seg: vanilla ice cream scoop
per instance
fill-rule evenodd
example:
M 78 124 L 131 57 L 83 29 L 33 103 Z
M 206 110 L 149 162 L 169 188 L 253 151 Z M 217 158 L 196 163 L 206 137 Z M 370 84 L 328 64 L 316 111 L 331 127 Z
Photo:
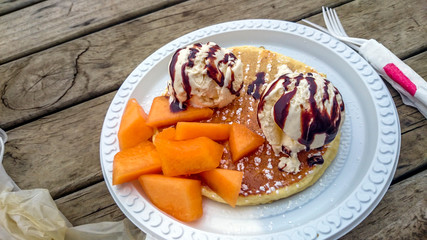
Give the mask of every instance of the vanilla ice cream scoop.
M 169 66 L 170 79 L 168 83 L 168 90 L 172 110 L 178 111 L 186 108 L 187 104 L 198 107 L 222 108 L 232 102 L 239 93 L 243 85 L 243 66 L 240 60 L 236 58 L 232 52 L 219 46 L 211 41 L 205 44 L 197 43 L 177 50 L 170 61 Z
M 280 76 L 266 87 L 260 99 L 258 106 L 258 121 L 268 142 L 269 142 L 276 154 L 283 153 L 290 157 L 282 157 L 278 167 L 287 172 L 298 172 L 300 164 L 297 155 L 299 151 L 320 148 L 329 143 L 336 137 L 344 121 L 344 104 L 341 96 L 338 90 L 327 80 L 320 75 L 315 73 L 289 73 Z M 317 156 L 317 163 L 321 163 L 319 156 Z

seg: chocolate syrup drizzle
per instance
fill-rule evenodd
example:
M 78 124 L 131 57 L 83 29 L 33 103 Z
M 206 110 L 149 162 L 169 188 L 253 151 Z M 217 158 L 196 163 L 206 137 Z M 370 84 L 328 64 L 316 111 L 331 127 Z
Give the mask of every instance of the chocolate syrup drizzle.
M 302 78 L 298 78 L 298 77 L 303 75 L 301 73 L 296 79 L 295 87 L 293 91 L 288 92 L 288 87 L 291 83 L 290 78 L 286 75 L 279 78 L 280 79 L 284 79 L 283 86 L 285 93 L 278 100 L 274 106 L 274 118 L 277 125 L 282 129 L 283 129 L 288 115 L 289 113 L 290 102 L 296 93 L 297 87 L 298 86 L 301 79 Z
M 260 90 L 261 84 L 262 86 L 265 82 L 265 73 L 263 72 L 258 72 L 256 75 L 256 80 L 251 83 L 248 87 L 247 94 L 250 95 L 255 99 L 260 99 L 261 95 Z
M 171 60 L 169 67 L 169 71 L 171 79 L 172 89 L 174 85 L 175 79 L 175 74 L 177 65 L 178 57 L 181 51 L 187 48 L 189 49 L 190 53 L 188 56 L 187 60 L 181 67 L 181 74 L 183 87 L 186 93 L 186 100 L 180 104 L 177 98 L 175 90 L 172 91 L 173 99 L 170 105 L 171 112 L 176 112 L 181 111 L 186 109 L 188 100 L 191 98 L 191 86 L 189 78 L 186 69 L 194 67 L 194 61 L 197 55 L 202 47 L 202 43 L 197 43 L 190 47 L 182 48 L 176 51 Z M 223 59 L 218 62 L 218 64 L 215 64 L 216 57 L 216 53 L 222 49 L 219 45 L 214 45 L 209 48 L 208 54 L 205 60 L 206 64 L 205 68 L 207 68 L 207 75 L 217 83 L 221 87 L 225 86 L 224 85 L 225 80 L 224 73 L 217 67 L 222 64 L 227 64 L 230 68 L 234 66 L 235 62 L 237 59 L 233 53 L 226 53 Z M 233 83 L 235 80 L 235 76 L 232 70 L 230 83 L 226 86 L 229 90 L 231 94 L 239 96 L 240 91 L 243 86 L 243 82 L 239 88 L 234 90 Z
M 318 165 L 318 164 L 320 165 L 324 163 L 324 159 L 322 155 L 318 155 L 320 156 L 315 156 L 307 158 L 307 162 L 310 168 L 311 167 L 314 165 Z
M 258 106 L 258 112 L 261 112 L 264 108 L 265 101 L 265 97 L 268 96 L 275 87 L 279 81 L 281 79 L 277 79 L 279 80 L 274 81 L 271 86 L 267 89 L 266 88 L 260 98 L 260 100 Z
M 169 71 L 171 82 L 170 82 L 168 87 L 172 89 L 173 89 L 173 88 L 175 80 L 176 64 L 179 56 L 182 49 L 178 49 L 174 54 L 169 65 Z M 173 101 L 170 104 L 170 109 L 172 112 L 176 112 L 180 111 L 186 108 L 186 104 L 185 107 L 183 104 L 182 109 L 181 108 L 178 101 L 177 102 L 176 92 L 173 90 L 172 93 L 172 97 Z
M 234 89 L 233 84 L 235 81 L 235 76 L 234 71 L 231 71 L 231 81 L 230 81 L 228 86 L 226 87 L 229 89 L 230 93 L 237 96 L 237 97 L 240 96 L 240 92 L 243 87 L 243 80 L 240 86 L 236 89 Z M 234 54 L 230 52 L 231 53 L 226 54 L 226 58 L 228 62 L 228 58 L 230 58 L 230 61 L 228 65 L 230 68 L 234 65 L 237 58 Z
M 221 48 L 217 45 L 210 47 L 209 50 L 207 58 L 206 57 L 207 62 L 206 66 L 207 70 L 207 75 L 211 78 L 221 87 L 223 87 L 224 83 L 224 76 L 220 70 L 218 69 L 216 63 L 215 65 L 216 56 L 216 52 Z

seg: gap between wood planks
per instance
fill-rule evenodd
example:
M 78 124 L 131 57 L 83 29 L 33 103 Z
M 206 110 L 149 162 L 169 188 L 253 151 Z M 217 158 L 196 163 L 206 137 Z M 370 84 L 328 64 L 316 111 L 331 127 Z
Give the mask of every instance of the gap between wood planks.
M 47 0 L 25 0 L 15 1 L 11 0 L 7 1 L 3 0 L 4 1 L 0 1 L 0 16 L 8 14 L 19 10 L 41 2 L 45 1 Z M 10 6 L 3 7 L 1 4 L 8 4 L 8 1 Z
M 416 50 L 412 52 L 408 52 L 408 53 L 401 56 L 400 58 L 402 61 L 406 59 L 408 59 L 412 57 L 414 57 L 427 51 L 427 46 L 423 47 L 420 47 L 422 48 Z
M 97 32 L 101 31 L 122 23 L 128 22 L 156 11 L 162 10 L 172 6 L 184 2 L 183 0 L 177 0 L 162 7 L 163 8 L 158 8 L 142 14 L 135 14 L 132 16 L 112 24 L 94 29 L 89 33 L 84 34 L 80 34 L 79 36 L 67 38 L 65 40 L 55 44 L 53 42 L 51 46 L 40 48 L 28 54 L 23 54 L 22 56 L 14 58 L 2 64 L 6 64 L 7 63 L 18 59 L 23 58 L 29 55 L 38 53 L 56 46 L 67 43 L 72 41 Z M 61 111 L 70 107 L 72 105 L 67 105 L 62 107 L 55 110 L 52 110 L 39 116 L 26 120 L 22 121 L 19 123 L 9 127 L 3 127 L 6 131 L 22 126 L 28 123 Z M 73 105 L 77 105 L 81 103 L 100 96 L 111 93 L 117 90 L 117 88 L 113 88 L 100 92 L 96 95 L 87 96 L 87 97 L 73 103 Z M 299 22 L 302 18 L 306 18 L 312 16 L 317 15 L 320 10 L 320 9 L 314 12 L 309 12 L 304 15 L 298 17 L 289 21 Z M 353 1 L 345 1 L 341 3 L 331 4 L 330 7 L 337 7 L 348 3 Z
M 417 174 L 423 172 L 427 170 L 427 163 L 426 163 L 422 165 L 405 173 L 400 176 L 399 176 L 392 180 L 390 186 L 396 184 Z
M 95 28 L 90 32 L 81 34 L 77 36 L 71 37 L 44 47 L 38 49 L 15 57 L 7 60 L 0 64 L 5 64 L 24 57 L 37 53 L 64 43 L 69 42 L 74 40 L 91 34 L 112 27 L 138 18 L 160 10 L 165 9 L 178 4 L 188 1 L 189 0 L 174 0 L 176 1 L 171 1 L 164 5 L 159 7 L 160 8 L 153 9 L 143 13 L 138 13 L 108 25 L 102 26 Z M 18 6 L 2 13 L 0 11 L 0 16 L 5 15 L 12 12 L 21 10 L 21 9 L 44 2 L 46 0 L 35 0 L 28 3 L 20 5 L 16 5 Z M 297 19 L 290 19 L 290 21 L 298 22 L 302 19 L 306 18 L 322 13 L 321 9 L 319 7 L 319 11 L 309 12 L 304 15 L 302 15 Z M 333 4 L 327 5 L 327 7 L 335 8 L 346 4 L 355 1 L 353 0 L 348 0 L 350 1 L 341 2 Z
M 6 59 L 3 63 L 2 61 L 0 65 L 2 65 L 33 54 L 38 53 L 50 48 L 72 41 L 83 37 L 103 30 L 123 23 L 128 22 L 141 17 L 173 6 L 185 2 L 189 0 L 174 0 L 172 1 L 168 1 L 163 5 L 158 6 L 158 8 L 154 8 L 149 10 L 132 14 L 122 19 L 116 21 L 109 24 L 93 28 L 91 32 L 83 33 L 76 36 L 72 36 L 45 46 L 34 50 L 23 53 L 9 59 Z M 35 4 L 27 5 L 15 10 L 18 10 L 34 5 L 41 3 L 45 1 L 40 1 Z M 0 14 L 1 16 L 6 14 Z M 12 11 L 7 13 L 14 12 Z

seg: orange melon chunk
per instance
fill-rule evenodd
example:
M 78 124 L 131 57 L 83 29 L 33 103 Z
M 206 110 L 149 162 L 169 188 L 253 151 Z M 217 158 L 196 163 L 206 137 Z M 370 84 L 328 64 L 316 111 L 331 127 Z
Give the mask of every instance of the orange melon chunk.
M 178 141 L 173 141 L 164 139 L 154 142 L 159 153 L 162 164 L 162 170 L 164 175 L 169 176 L 174 176 L 194 174 L 209 170 L 214 169 L 219 165 L 223 152 L 224 148 L 223 146 L 208 138 L 204 137 L 200 137 L 194 139 Z
M 169 98 L 164 96 L 160 96 L 153 99 L 153 101 L 148 117 L 147 121 L 147 125 L 154 127 L 158 127 L 169 126 L 175 124 L 180 121 L 198 121 L 208 119 L 212 116 L 213 110 L 209 108 L 196 108 L 189 105 L 186 110 L 181 111 L 177 112 L 170 111 Z
M 119 152 L 114 156 L 113 169 L 113 185 L 121 184 L 127 182 L 137 179 L 140 175 L 148 173 L 161 173 L 161 163 L 160 158 L 155 147 L 150 141 L 144 141 L 134 147 L 125 149 Z
M 261 136 L 253 132 L 245 126 L 237 123 L 233 123 L 231 127 L 229 140 L 231 153 L 232 155 L 232 161 L 236 161 L 247 155 L 255 150 L 264 143 L 265 139 Z
M 154 205 L 163 211 L 179 220 L 187 222 L 193 221 L 198 219 L 203 215 L 201 188 L 201 184 L 199 180 L 163 176 L 158 174 L 150 174 L 146 175 L 143 175 L 138 178 L 143 190 Z
M 127 104 L 123 114 L 118 133 L 118 137 L 120 149 L 124 149 L 136 146 L 139 143 L 150 138 L 153 134 L 153 129 L 146 124 L 147 115 L 139 104 L 135 98 L 131 98 Z
M 157 145 L 159 141 L 164 140 L 175 140 L 176 131 L 175 128 L 171 127 L 164 129 L 153 137 L 153 141 L 154 145 Z
M 203 172 L 199 174 L 207 185 L 230 205 L 230 206 L 235 207 L 240 191 L 243 177 L 243 172 L 235 170 L 221 169 L 217 168 L 212 170 Z
M 213 123 L 189 122 L 178 122 L 176 126 L 176 137 L 175 135 L 176 140 L 183 140 L 195 138 L 204 136 L 209 138 L 213 140 L 219 140 L 217 141 L 226 140 L 229 138 L 230 126 L 229 124 Z

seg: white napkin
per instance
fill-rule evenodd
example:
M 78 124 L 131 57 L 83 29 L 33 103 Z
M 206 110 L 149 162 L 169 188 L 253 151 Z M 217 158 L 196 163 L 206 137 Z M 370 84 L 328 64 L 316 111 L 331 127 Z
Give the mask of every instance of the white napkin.
M 137 228 L 127 219 L 117 222 L 104 222 L 84 225 L 73 227 L 65 217 L 58 209 L 47 189 L 41 189 L 21 190 L 7 174 L 2 164 L 2 160 L 4 151 L 4 145 L 7 140 L 7 134 L 0 128 L 0 239 L 16 239 L 23 240 L 32 239 L 36 240 L 40 239 L 53 240 L 141 240 L 145 239 L 145 234 Z
M 377 71 L 381 76 L 385 79 L 398 91 L 402 98 L 403 103 L 417 108 L 426 119 L 427 117 L 427 82 L 412 69 L 385 47 L 374 39 L 370 39 L 361 45 L 359 52 Z

